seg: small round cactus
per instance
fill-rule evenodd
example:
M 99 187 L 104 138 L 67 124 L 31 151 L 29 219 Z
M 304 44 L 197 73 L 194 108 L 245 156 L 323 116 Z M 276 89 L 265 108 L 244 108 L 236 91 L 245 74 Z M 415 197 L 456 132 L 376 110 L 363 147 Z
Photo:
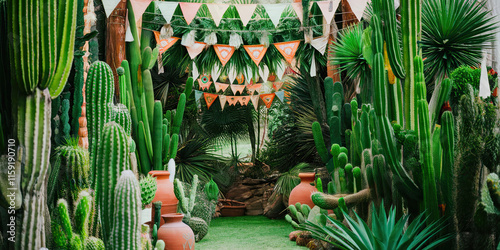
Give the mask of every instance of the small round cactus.
M 156 178 L 152 177 L 151 175 L 147 175 L 147 177 L 141 179 L 140 183 L 141 191 L 141 201 L 143 205 L 146 205 L 151 203 L 154 198 L 157 188 Z

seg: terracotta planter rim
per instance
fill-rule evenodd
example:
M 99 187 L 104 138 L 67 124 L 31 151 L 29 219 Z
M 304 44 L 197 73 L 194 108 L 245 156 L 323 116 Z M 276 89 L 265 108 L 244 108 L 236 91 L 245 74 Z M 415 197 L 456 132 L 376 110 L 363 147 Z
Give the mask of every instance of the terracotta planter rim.
M 180 213 L 165 213 L 167 214 L 162 214 L 161 217 L 164 218 L 180 218 L 178 217 L 183 218 L 184 216 L 184 214 Z
M 170 175 L 169 171 L 163 170 L 152 170 L 154 171 L 149 171 L 151 172 L 147 173 L 154 177 L 159 176 L 168 176 Z

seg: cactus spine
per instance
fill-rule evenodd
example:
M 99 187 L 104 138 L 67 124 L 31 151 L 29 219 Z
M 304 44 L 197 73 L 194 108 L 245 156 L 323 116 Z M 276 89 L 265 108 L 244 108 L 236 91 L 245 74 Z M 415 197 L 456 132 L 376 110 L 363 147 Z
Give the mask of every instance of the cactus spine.
M 114 191 L 114 211 L 113 216 L 114 220 L 111 234 L 111 238 L 108 245 L 110 249 L 128 249 L 132 250 L 141 248 L 141 241 L 140 237 L 141 229 L 140 218 L 141 200 L 139 183 L 136 178 L 133 172 L 129 170 L 125 170 L 121 174 Z
M 127 108 L 124 104 L 119 103 L 115 105 L 113 104 L 108 104 L 111 106 L 112 114 L 112 118 L 111 120 L 117 123 L 124 129 L 126 134 L 130 136 L 131 135 L 132 125 L 130 114 Z
M 110 122 L 105 125 L 102 133 L 101 140 L 96 158 L 97 173 L 96 176 L 97 187 L 96 192 L 96 199 L 99 210 L 102 229 L 103 239 L 106 245 L 110 242 L 109 240 L 112 229 L 115 207 L 115 188 L 122 171 L 130 169 L 129 164 L 129 147 L 126 133 L 121 126 L 114 122 Z
M 147 205 L 151 203 L 154 198 L 157 188 L 156 178 L 155 178 L 148 174 L 146 177 L 142 178 L 140 182 L 141 194 L 141 201 L 143 205 Z
M 98 153 L 99 144 L 106 141 L 102 140 L 102 132 L 105 124 L 111 121 L 112 117 L 112 111 L 108 104 L 112 103 L 114 94 L 114 83 L 112 70 L 106 63 L 98 61 L 90 65 L 86 86 L 86 97 L 88 114 L 87 116 L 89 132 L 89 148 L 91 168 L 91 179 L 92 185 L 95 189 L 95 185 L 97 162 L 96 158 Z

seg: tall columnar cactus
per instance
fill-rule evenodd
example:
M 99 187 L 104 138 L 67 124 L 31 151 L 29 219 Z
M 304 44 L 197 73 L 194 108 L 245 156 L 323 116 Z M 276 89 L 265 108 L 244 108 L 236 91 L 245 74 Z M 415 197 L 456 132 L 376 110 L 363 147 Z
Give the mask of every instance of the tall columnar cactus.
M 455 189 L 454 186 L 454 137 L 455 139 L 454 130 L 454 119 L 451 111 L 445 111 L 441 118 L 441 137 L 440 135 L 442 149 L 443 149 L 442 157 L 442 161 L 441 186 L 441 190 L 443 201 L 445 205 L 445 215 L 452 215 L 455 209 L 454 205 L 453 194 Z
M 154 134 L 152 138 L 153 150 L 153 166 L 155 170 L 164 170 L 163 164 L 162 153 L 163 153 L 162 146 L 164 140 L 163 129 L 163 112 L 162 105 L 160 101 L 155 101 L 154 106 L 154 111 L 153 128 L 152 130 Z
M 121 174 L 114 191 L 114 208 L 112 216 L 113 218 L 113 224 L 110 241 L 105 244 L 111 249 L 128 249 L 132 250 L 141 248 L 141 241 L 140 237 L 141 233 L 140 218 L 141 203 L 140 186 L 133 172 L 129 170 L 125 170 Z
M 382 20 L 385 24 L 384 35 L 384 39 L 387 45 L 387 52 L 390 63 L 390 67 L 395 76 L 401 79 L 405 79 L 406 75 L 402 60 L 401 52 L 398 35 L 397 27 L 396 14 L 395 10 L 394 1 L 386 0 L 382 0 L 380 5 L 381 9 L 381 16 Z
M 96 199 L 98 207 L 102 229 L 103 240 L 107 245 L 110 241 L 109 240 L 112 229 L 115 207 L 115 188 L 121 173 L 125 170 L 129 170 L 129 147 L 126 133 L 123 128 L 113 121 L 105 125 L 100 140 L 103 142 L 99 144 L 98 153 L 96 157 Z
M 78 135 L 79 123 L 79 119 L 81 115 L 81 107 L 83 103 L 84 72 L 84 64 L 83 57 L 85 53 L 82 49 L 83 43 L 81 42 L 75 42 L 75 55 L 73 64 L 74 64 L 73 93 L 72 118 L 71 120 L 72 136 Z M 84 18 L 84 0 L 77 0 L 77 6 L 76 29 L 75 33 L 76 39 L 83 37 L 83 32 L 85 23 Z
M 70 136 L 70 132 L 71 128 L 69 122 L 69 105 L 70 107 L 69 99 L 63 99 L 62 103 L 61 114 L 61 124 L 60 122 L 61 127 L 60 131 L 62 131 L 62 137 L 68 139 Z
M 101 139 L 104 127 L 104 125 L 112 120 L 112 111 L 108 104 L 112 103 L 114 94 L 114 83 L 112 69 L 104 62 L 98 61 L 93 63 L 90 67 L 86 84 L 86 93 L 88 129 L 89 135 L 89 146 L 91 169 L 91 181 L 94 188 L 95 188 L 95 183 L 97 163 L 96 158 L 98 154 L 98 149 L 101 143 L 108 142 Z

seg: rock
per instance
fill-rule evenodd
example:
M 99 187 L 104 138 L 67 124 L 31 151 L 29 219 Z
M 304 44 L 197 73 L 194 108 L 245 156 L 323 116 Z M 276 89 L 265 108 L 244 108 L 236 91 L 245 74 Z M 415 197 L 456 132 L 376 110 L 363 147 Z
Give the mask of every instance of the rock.
M 232 188 L 225 194 L 226 199 L 230 199 L 235 200 L 242 201 L 242 202 L 246 200 L 252 196 L 254 194 L 248 186 L 240 185 L 239 185 Z
M 251 210 L 247 209 L 245 212 L 245 215 L 250 216 L 262 215 L 263 213 L 263 209 L 257 209 Z
M 313 239 L 310 232 L 306 231 L 301 231 L 298 236 L 296 240 L 296 244 L 300 246 L 305 246 Z
M 262 199 L 263 198 L 254 196 L 254 197 L 250 199 L 246 202 L 248 211 L 249 210 L 258 209 L 263 210 L 263 204 Z
M 272 219 L 277 218 L 284 217 L 286 213 L 286 207 L 283 205 L 282 200 L 282 194 L 279 195 L 278 195 L 273 199 L 269 199 L 266 204 L 264 208 L 264 215 L 267 217 Z
M 298 230 L 294 231 L 292 231 L 289 235 L 290 242 L 291 241 L 296 241 L 296 240 L 298 236 L 302 231 Z
M 265 191 L 265 187 L 261 187 L 261 188 L 254 190 L 254 196 L 263 196 L 263 195 Z
M 322 241 L 315 239 L 313 239 L 305 246 L 311 250 L 319 250 L 326 249 Z
M 241 183 L 244 185 L 256 185 L 266 183 L 267 181 L 263 179 L 256 179 L 246 178 L 248 179 L 244 179 Z

